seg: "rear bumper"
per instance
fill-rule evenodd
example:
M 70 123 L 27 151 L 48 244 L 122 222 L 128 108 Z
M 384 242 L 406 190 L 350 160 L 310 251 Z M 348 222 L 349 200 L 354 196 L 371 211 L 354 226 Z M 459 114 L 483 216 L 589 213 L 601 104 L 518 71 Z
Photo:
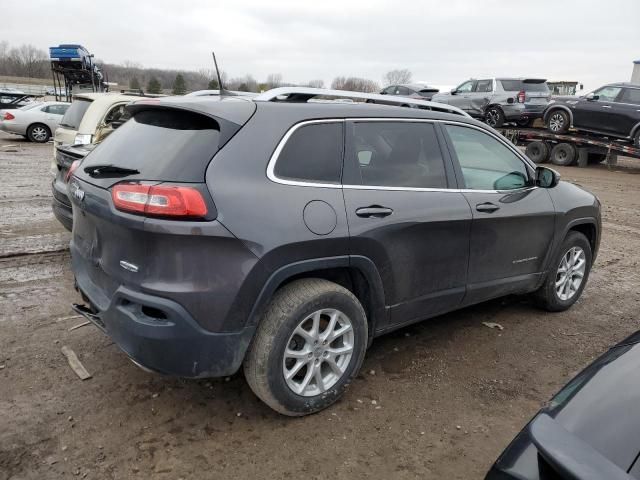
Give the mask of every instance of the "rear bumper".
M 60 191 L 57 187 L 55 179 L 52 185 L 52 209 L 55 217 L 67 230 L 72 231 L 73 221 L 72 208 L 67 196 L 65 192 Z
M 144 294 L 121 285 L 115 292 L 105 309 L 101 309 L 97 306 L 101 301 L 100 294 L 85 275 L 77 275 L 76 286 L 85 301 L 89 303 L 89 308 L 74 306 L 75 310 L 91 321 L 105 333 L 139 366 L 163 374 L 194 378 L 227 376 L 235 373 L 240 367 L 247 349 L 256 327 L 248 327 L 238 332 L 224 333 L 215 333 L 205 330 L 176 302 L 160 297 Z

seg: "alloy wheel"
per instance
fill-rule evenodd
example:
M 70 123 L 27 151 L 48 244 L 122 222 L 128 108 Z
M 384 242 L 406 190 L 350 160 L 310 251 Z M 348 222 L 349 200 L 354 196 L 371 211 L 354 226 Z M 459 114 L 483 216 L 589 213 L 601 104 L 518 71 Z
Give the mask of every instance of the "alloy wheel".
M 549 120 L 549 126 L 550 130 L 554 132 L 561 131 L 564 127 L 565 123 L 565 119 L 563 115 L 561 113 L 557 112 L 553 114 L 552 114 Z
M 499 120 L 499 112 L 494 109 L 490 109 L 486 114 L 486 122 L 489 126 L 494 127 L 496 126 Z
M 31 132 L 32 134 L 33 139 L 39 142 L 42 142 L 47 139 L 48 134 L 45 128 L 43 127 L 34 127 Z
M 354 333 L 351 321 L 343 312 L 335 309 L 322 309 L 311 314 L 300 322 L 288 340 L 283 359 L 282 370 L 287 386 L 296 394 L 307 397 L 315 396 L 324 393 L 335 385 L 345 373 L 351 361 L 354 345 Z
M 584 250 L 578 246 L 574 246 L 563 255 L 557 270 L 555 286 L 557 296 L 561 301 L 566 301 L 572 298 L 578 291 L 583 281 L 586 269 L 586 256 Z

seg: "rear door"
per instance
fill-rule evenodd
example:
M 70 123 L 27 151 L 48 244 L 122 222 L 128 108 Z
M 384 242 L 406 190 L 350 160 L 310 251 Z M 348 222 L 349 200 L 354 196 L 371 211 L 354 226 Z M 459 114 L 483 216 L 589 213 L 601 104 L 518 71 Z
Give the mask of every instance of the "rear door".
M 630 135 L 633 129 L 640 124 L 640 88 L 633 88 L 625 87 L 615 107 L 616 119 L 614 120 L 619 126 L 621 135 Z
M 441 149 L 444 139 L 433 123 L 417 120 L 401 121 L 385 120 L 355 120 L 347 122 L 343 189 L 350 235 L 350 255 L 366 257 L 374 262 L 382 278 L 391 325 L 398 325 L 424 318 L 453 309 L 459 305 L 464 295 L 467 271 L 471 212 L 463 195 L 457 191 L 451 164 Z
M 534 171 L 516 152 L 513 147 L 497 136 L 481 128 L 457 124 L 446 124 L 445 129 L 452 153 L 457 174 L 464 182 L 463 194 L 470 206 L 473 217 L 470 239 L 470 251 L 466 305 L 512 292 L 527 290 L 536 284 L 543 269 L 554 235 L 555 211 L 547 190 L 531 186 Z
M 485 79 L 483 80 L 478 80 L 475 84 L 473 91 L 469 95 L 469 108 L 468 113 L 478 117 L 483 116 L 486 107 L 489 103 L 493 94 L 493 79 Z

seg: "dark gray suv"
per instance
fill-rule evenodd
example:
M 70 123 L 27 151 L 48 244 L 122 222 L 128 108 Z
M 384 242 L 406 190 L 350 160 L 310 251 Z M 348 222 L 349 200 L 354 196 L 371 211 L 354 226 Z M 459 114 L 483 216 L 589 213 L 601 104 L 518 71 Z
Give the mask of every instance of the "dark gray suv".
M 491 128 L 462 114 L 437 112 L 439 105 L 418 100 L 420 108 L 404 108 L 364 103 L 305 103 L 305 97 L 279 88 L 275 93 L 252 98 L 173 98 L 136 101 L 128 107 L 132 117 L 74 168 L 68 187 L 73 206 L 72 262 L 77 287 L 87 304 L 74 307 L 102 329 L 137 363 L 154 371 L 188 377 L 227 376 L 244 366 L 245 377 L 256 395 L 278 412 L 294 416 L 316 412 L 334 403 L 357 374 L 372 338 L 399 327 L 499 296 L 532 292 L 541 306 L 554 312 L 571 307 L 584 289 L 600 240 L 600 205 L 595 196 L 572 184 L 561 182 L 553 170 L 536 166 Z

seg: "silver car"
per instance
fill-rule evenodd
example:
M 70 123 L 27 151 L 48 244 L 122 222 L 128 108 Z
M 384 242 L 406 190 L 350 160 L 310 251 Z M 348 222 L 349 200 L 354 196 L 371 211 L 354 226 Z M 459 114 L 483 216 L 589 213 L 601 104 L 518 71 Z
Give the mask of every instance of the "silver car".
M 524 78 L 491 78 L 487 79 L 469 79 L 447 93 L 437 93 L 432 97 L 431 101 L 453 105 L 462 109 L 472 116 L 483 120 L 492 127 L 499 128 L 506 122 L 515 122 L 521 126 L 528 126 L 537 118 L 541 118 L 544 111 L 550 100 L 550 92 L 545 79 Z
M 43 102 L 39 103 L 32 103 L 17 109 L 7 110 L 0 110 L 0 130 L 10 133 L 24 136 L 33 142 L 42 143 L 46 142 L 51 138 L 52 134 L 58 126 L 70 104 L 62 102 Z

